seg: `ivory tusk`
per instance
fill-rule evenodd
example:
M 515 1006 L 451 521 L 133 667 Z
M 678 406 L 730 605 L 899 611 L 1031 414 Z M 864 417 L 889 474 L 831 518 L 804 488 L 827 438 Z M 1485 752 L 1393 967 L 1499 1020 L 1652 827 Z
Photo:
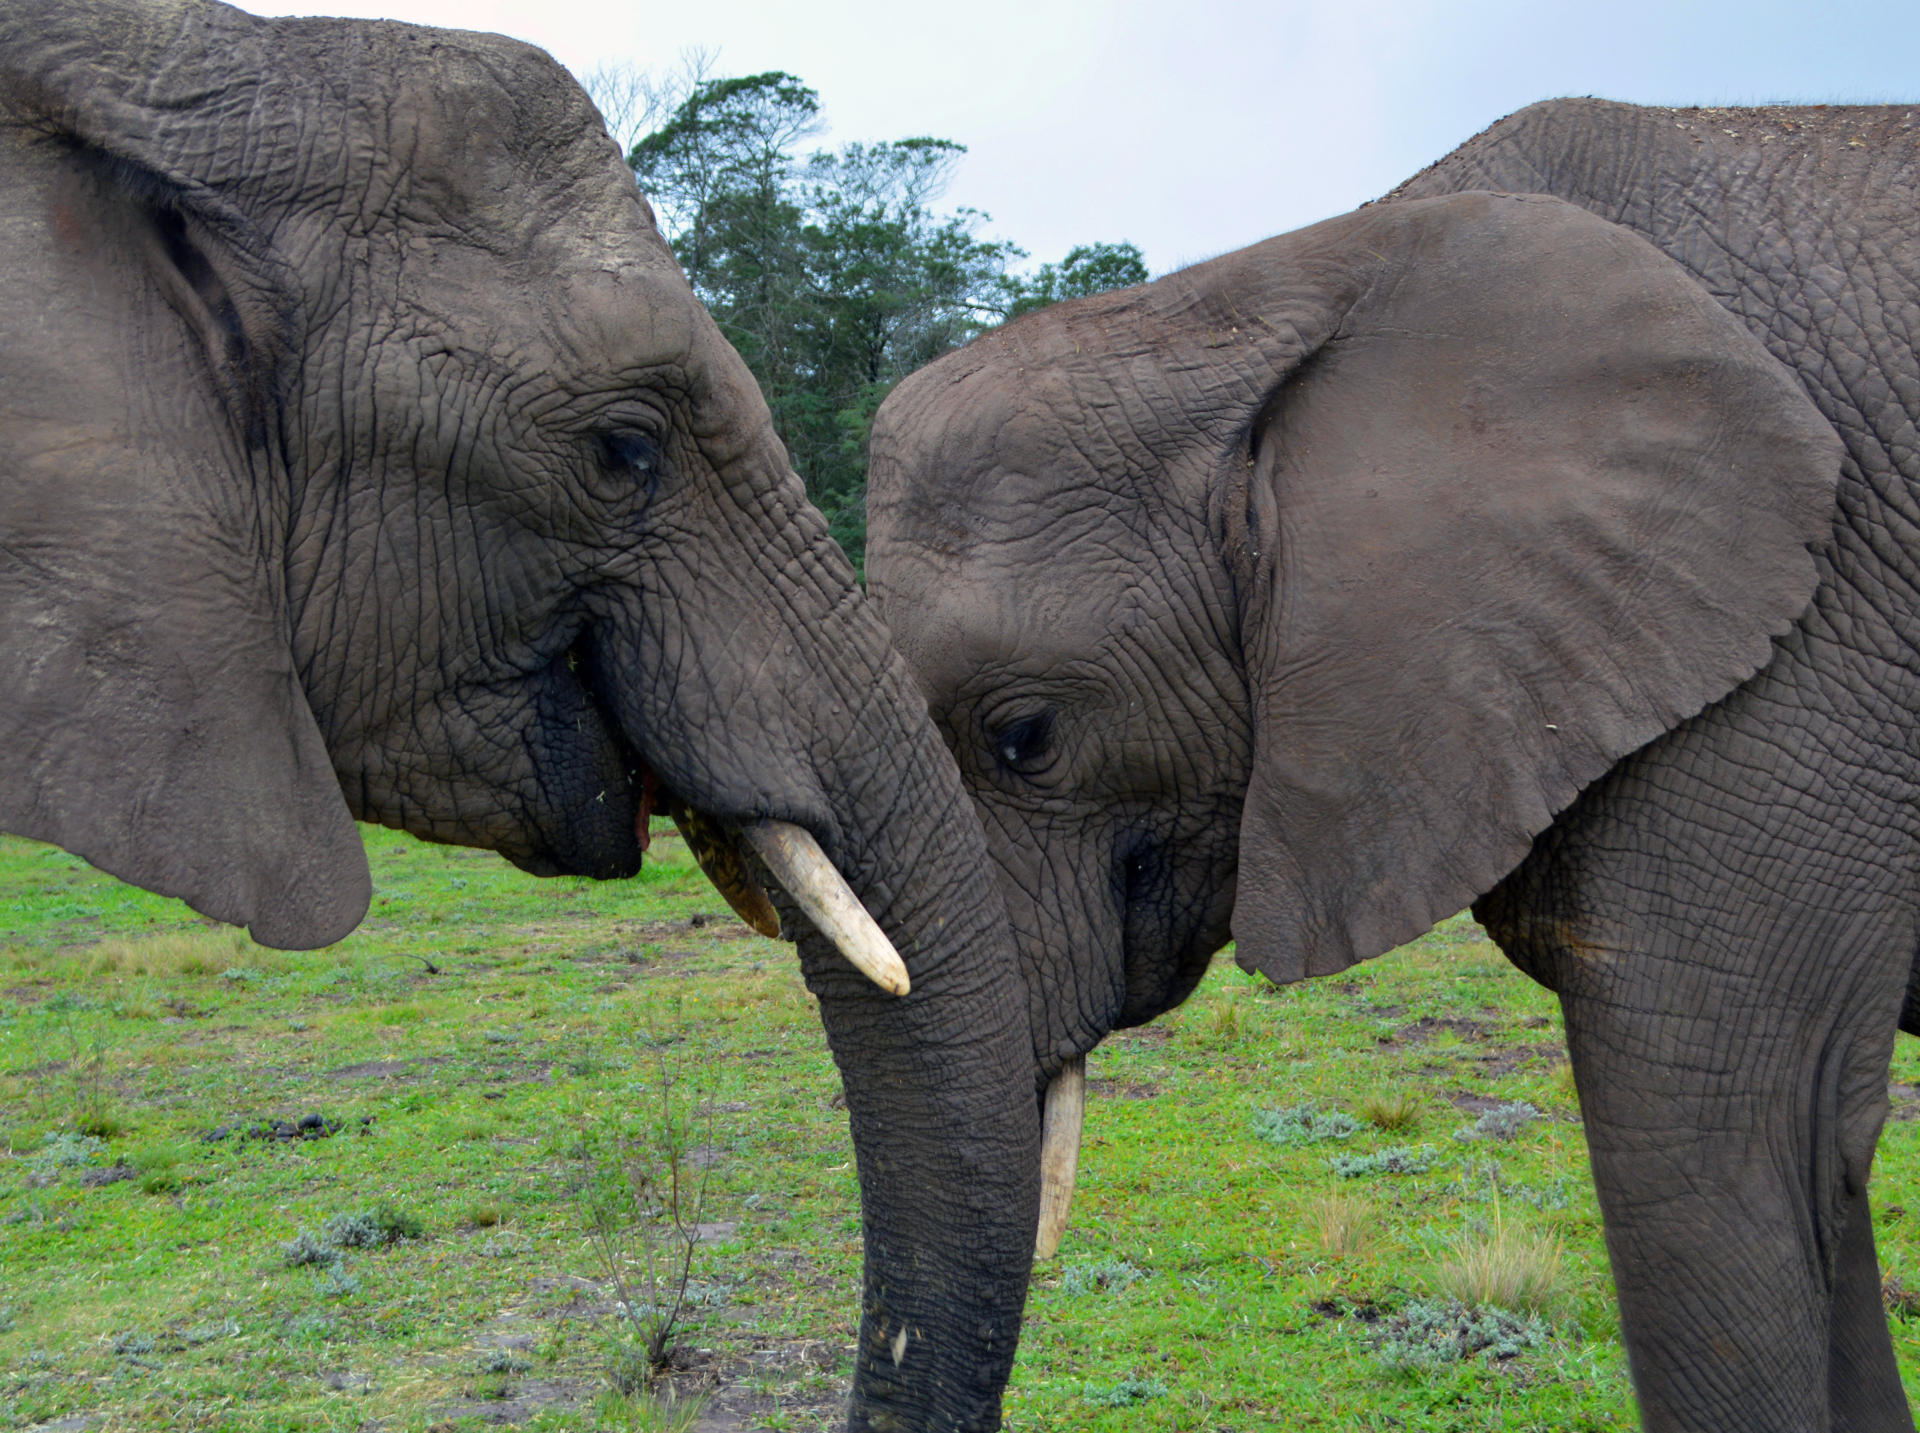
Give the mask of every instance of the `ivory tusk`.
M 1066 1231 L 1075 1182 L 1086 1106 L 1085 1055 L 1068 1060 L 1048 1086 L 1044 1102 L 1041 1160 L 1042 1184 L 1039 1221 L 1035 1247 L 1035 1260 L 1048 1260 L 1056 1254 Z
M 823 935 L 829 937 L 853 965 L 884 990 L 896 995 L 906 995 L 911 987 L 906 966 L 892 944 L 808 831 L 790 823 L 768 820 L 744 827 L 742 835 Z

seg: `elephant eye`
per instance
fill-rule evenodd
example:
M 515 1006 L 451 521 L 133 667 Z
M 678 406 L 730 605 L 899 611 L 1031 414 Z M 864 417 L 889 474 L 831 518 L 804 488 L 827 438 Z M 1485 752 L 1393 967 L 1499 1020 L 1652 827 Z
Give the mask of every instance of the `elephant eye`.
M 995 759 L 1003 769 L 1017 774 L 1030 775 L 1045 769 L 1049 759 L 1049 750 L 1054 721 L 1052 712 L 1041 712 L 990 729 L 988 735 Z
M 600 465 L 606 474 L 620 480 L 627 486 L 649 494 L 657 484 L 663 461 L 658 443 L 650 435 L 632 430 L 616 430 L 601 434 L 598 439 Z

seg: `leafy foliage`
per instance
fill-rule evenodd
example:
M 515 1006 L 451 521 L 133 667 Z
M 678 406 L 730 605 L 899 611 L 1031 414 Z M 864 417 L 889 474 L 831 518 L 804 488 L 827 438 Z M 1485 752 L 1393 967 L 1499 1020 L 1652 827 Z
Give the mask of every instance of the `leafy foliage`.
M 1147 283 L 1149 276 L 1141 251 L 1133 243 L 1097 243 L 1073 248 L 1059 265 L 1043 264 L 1031 277 L 1009 279 L 1007 289 L 1010 299 L 1005 312 L 1010 319 L 1060 301 Z

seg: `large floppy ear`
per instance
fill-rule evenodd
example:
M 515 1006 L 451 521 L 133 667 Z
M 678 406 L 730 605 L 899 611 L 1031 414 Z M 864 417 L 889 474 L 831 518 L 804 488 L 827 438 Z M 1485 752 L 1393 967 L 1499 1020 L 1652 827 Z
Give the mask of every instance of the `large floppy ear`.
M 1486 891 L 1525 856 L 1533 837 L 1612 763 L 1723 695 L 1761 667 L 1815 590 L 1814 550 L 1829 534 L 1842 446 L 1793 377 L 1687 273 L 1636 235 L 1551 198 L 1471 194 L 1383 206 L 1274 242 L 1273 265 L 1345 276 L 1343 305 L 1258 409 L 1229 483 L 1227 550 L 1244 584 L 1243 636 L 1256 722 L 1254 765 L 1243 816 L 1234 929 L 1240 962 L 1281 981 L 1331 972 L 1401 944 Z
M 264 944 L 304 948 L 338 939 L 358 924 L 370 896 L 365 856 L 294 665 L 284 584 L 287 483 L 282 410 L 293 375 L 293 280 L 236 199 L 247 187 L 217 170 L 221 155 L 251 152 L 235 123 L 250 107 L 215 71 L 243 60 L 259 22 L 221 5 L 58 6 L 25 0 L 0 25 L 0 79 L 12 123 L 0 129 L 0 239 L 12 300 L 0 309 L 0 774 L 0 829 L 55 842 L 119 876 L 251 929 Z

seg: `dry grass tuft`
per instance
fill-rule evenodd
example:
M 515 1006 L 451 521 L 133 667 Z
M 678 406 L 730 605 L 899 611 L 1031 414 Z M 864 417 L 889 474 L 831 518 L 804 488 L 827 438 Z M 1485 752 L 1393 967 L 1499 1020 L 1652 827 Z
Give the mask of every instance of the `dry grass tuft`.
M 1245 1025 L 1241 1015 L 1239 1001 L 1230 995 L 1212 1007 L 1208 1019 L 1211 1037 L 1226 1042 L 1239 1040 L 1245 1032 Z
M 86 952 L 86 970 L 93 975 L 137 975 L 167 977 L 214 975 L 242 965 L 260 967 L 267 953 L 255 946 L 243 932 L 228 930 L 188 930 L 138 937 L 117 937 L 103 940 Z
M 1437 1265 L 1433 1281 L 1442 1292 L 1476 1308 L 1489 1305 L 1512 1311 L 1547 1312 L 1560 1298 L 1564 1283 L 1564 1245 L 1561 1236 L 1508 1225 L 1497 1202 L 1491 1222 L 1468 1229 L 1453 1241 L 1452 1252 Z
M 1366 1200 L 1348 1194 L 1331 1193 L 1320 1196 L 1310 1210 L 1310 1223 L 1320 1248 L 1329 1255 L 1345 1257 L 1362 1255 L 1371 1247 L 1373 1233 L 1373 1213 Z
M 1408 1091 L 1393 1091 L 1370 1094 L 1361 1101 L 1359 1108 L 1362 1119 L 1385 1131 L 1400 1131 L 1411 1130 L 1417 1125 L 1422 1103 L 1418 1095 Z

